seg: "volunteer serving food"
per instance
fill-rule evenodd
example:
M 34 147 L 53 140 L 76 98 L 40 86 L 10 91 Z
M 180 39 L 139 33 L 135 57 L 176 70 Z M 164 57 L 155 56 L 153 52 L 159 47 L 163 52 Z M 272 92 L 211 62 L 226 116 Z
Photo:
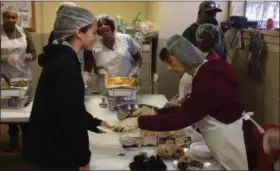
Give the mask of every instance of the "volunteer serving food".
M 4 8 L 2 12 L 3 23 L 1 26 L 1 74 L 5 75 L 8 79 L 19 78 L 26 78 L 30 80 L 32 79 L 31 66 L 31 62 L 36 59 L 36 51 L 33 43 L 28 32 L 18 25 L 17 24 L 19 17 L 19 12 L 16 8 L 12 6 L 7 6 L 9 7 Z M 9 147 L 6 151 L 10 151 L 16 148 L 19 144 L 19 137 L 18 139 L 19 133 L 18 124 L 9 124 L 9 137 L 10 135 Z M 20 124 L 23 133 L 26 126 L 25 124 Z M 32 94 L 32 91 L 28 92 Z
M 161 59 L 168 63 L 169 69 L 179 72 L 186 72 L 193 76 L 192 89 L 190 97 L 185 99 L 181 106 L 177 107 L 164 108 L 157 111 L 157 115 L 153 116 L 141 116 L 137 118 L 130 118 L 134 123 L 134 127 L 130 126 L 129 130 L 138 127 L 144 130 L 157 131 L 167 131 L 178 130 L 194 124 L 196 124 L 201 132 L 206 143 L 215 158 L 225 169 L 230 170 L 234 169 L 239 170 L 248 170 L 255 161 L 251 161 L 250 155 L 254 149 L 250 147 L 253 143 L 248 140 L 253 137 L 252 132 L 253 124 L 250 122 L 243 122 L 244 108 L 238 96 L 238 81 L 233 71 L 227 63 L 221 60 L 204 61 L 204 54 L 182 36 L 174 35 L 167 40 L 167 41 L 160 53 Z
M 95 65 L 97 69 L 98 76 L 98 87 L 102 94 L 106 93 L 104 83 L 104 77 L 136 77 L 139 75 L 139 71 L 141 67 L 142 61 L 142 57 L 140 53 L 140 45 L 130 36 L 126 34 L 118 33 L 115 32 L 115 27 L 114 20 L 108 15 L 103 14 L 98 17 L 97 26 L 98 24 L 98 35 L 102 37 L 101 47 L 94 48 L 93 53 L 95 60 Z
M 208 23 L 218 26 L 218 22 L 216 19 L 216 14 L 222 12 L 220 5 L 213 1 L 204 1 L 200 3 L 198 12 L 197 21 L 190 26 L 183 32 L 182 36 L 189 40 L 193 45 L 197 46 L 196 32 L 198 27 L 202 24 Z M 226 60 L 226 57 L 222 43 L 223 42 L 219 42 L 215 47 L 216 52 L 218 53 L 221 58 L 221 59 Z
M 91 50 L 95 40 L 96 34 L 96 21 L 94 15 L 87 9 L 80 7 L 71 7 L 67 6 L 62 9 L 56 17 L 54 28 L 54 35 L 56 40 L 51 44 L 44 47 L 44 62 L 42 71 L 38 83 L 30 117 L 26 140 L 26 145 L 24 149 L 24 156 L 31 162 L 37 164 L 46 169 L 51 170 L 89 170 L 89 163 L 91 156 L 89 145 L 88 130 L 99 132 L 96 127 L 100 125 L 109 128 L 111 127 L 105 122 L 93 117 L 86 110 L 84 102 L 84 86 L 78 54 L 84 49 Z
M 197 47 L 204 53 L 207 60 L 216 60 L 220 59 L 220 57 L 215 50 L 216 45 L 220 42 L 221 34 L 220 30 L 215 25 L 207 23 L 201 25 L 197 28 L 196 35 L 197 43 Z
M 209 61 L 212 60 L 219 60 L 220 56 L 215 52 L 215 48 L 216 46 L 220 41 L 220 37 L 221 37 L 219 29 L 214 25 L 212 24 L 207 23 L 201 25 L 197 28 L 196 33 L 197 47 L 204 53 L 205 59 Z M 170 101 L 167 106 L 181 105 L 181 104 L 186 96 L 191 92 L 192 77 L 189 73 L 184 73 L 180 80 L 179 85 L 179 94 L 178 98 L 175 98 Z

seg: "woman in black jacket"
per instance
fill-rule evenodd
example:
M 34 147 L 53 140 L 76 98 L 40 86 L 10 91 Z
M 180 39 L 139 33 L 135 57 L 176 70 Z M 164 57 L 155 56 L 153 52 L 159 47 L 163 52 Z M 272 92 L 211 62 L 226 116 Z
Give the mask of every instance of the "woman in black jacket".
M 97 131 L 97 126 L 101 126 L 110 127 L 107 123 L 96 118 L 93 118 L 91 114 L 87 112 L 84 103 L 84 85 L 80 65 L 77 54 L 83 49 L 91 49 L 95 40 L 96 30 L 95 18 L 91 12 L 84 8 L 78 7 L 64 7 L 57 16 L 55 21 L 54 32 L 56 40 L 56 44 L 48 45 L 44 47 L 44 66 L 41 73 L 37 88 L 29 122 L 30 122 L 27 132 L 26 145 L 24 151 L 26 159 L 47 169 L 54 170 L 88 170 L 91 153 L 89 146 L 88 130 Z

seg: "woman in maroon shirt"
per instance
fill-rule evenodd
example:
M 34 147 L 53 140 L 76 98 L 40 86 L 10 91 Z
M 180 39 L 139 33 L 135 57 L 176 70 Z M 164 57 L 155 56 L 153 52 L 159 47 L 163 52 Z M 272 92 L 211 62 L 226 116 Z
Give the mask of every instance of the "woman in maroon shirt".
M 251 122 L 247 121 L 243 121 L 242 114 L 246 114 L 244 108 L 238 95 L 238 82 L 234 72 L 226 62 L 219 60 L 204 61 L 204 57 L 202 53 L 186 39 L 179 35 L 175 35 L 168 39 L 166 45 L 161 51 L 160 55 L 161 59 L 168 63 L 168 69 L 178 72 L 187 72 L 193 76 L 192 89 L 190 97 L 186 98 L 182 105 L 178 107 L 164 108 L 157 111 L 157 115 L 153 116 L 142 116 L 137 119 L 133 118 L 131 119 L 135 124 L 135 128 L 138 127 L 144 130 L 157 131 L 169 131 L 178 130 L 196 124 L 201 132 L 205 141 L 216 160 L 228 170 L 247 170 L 255 167 L 256 156 L 254 144 L 254 139 L 252 131 L 253 126 Z

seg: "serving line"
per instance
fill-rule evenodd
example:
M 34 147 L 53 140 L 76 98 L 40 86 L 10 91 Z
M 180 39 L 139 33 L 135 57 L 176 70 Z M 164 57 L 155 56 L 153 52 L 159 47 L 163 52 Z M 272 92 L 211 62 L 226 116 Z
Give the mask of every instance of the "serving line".
M 129 170 L 129 163 L 133 162 L 133 157 L 141 152 L 146 152 L 150 155 L 154 155 L 156 147 L 149 147 L 135 148 L 123 149 L 119 141 L 120 133 L 114 133 L 98 134 L 88 131 L 89 135 L 90 147 L 92 153 L 90 163 L 90 170 Z M 102 102 L 102 96 L 97 95 L 85 96 L 85 104 L 88 112 L 92 114 L 93 116 L 106 121 L 110 124 L 115 124 L 119 122 L 117 115 L 115 111 L 110 111 L 109 108 L 102 108 L 98 105 Z M 33 103 L 31 102 L 29 105 L 21 109 L 5 109 L 1 108 L 0 123 L 27 122 L 28 122 Z M 166 104 L 167 100 L 164 95 L 139 95 L 139 96 L 136 102 L 138 104 L 144 104 L 161 108 Z M 175 170 L 173 163 L 173 160 L 164 160 L 168 170 Z M 121 156 L 119 154 L 125 154 Z
M 93 115 L 98 118 L 106 120 L 109 123 L 113 124 L 117 122 L 118 120 L 115 112 L 111 111 L 107 108 L 103 109 L 99 105 L 102 101 L 102 96 L 97 95 L 94 95 L 90 96 L 86 96 L 85 99 L 85 104 L 88 111 Z M 0 123 L 15 123 L 28 122 L 33 103 L 32 101 L 30 104 L 23 108 L 19 109 L 7 109 L 5 103 L 1 108 L 0 119 Z M 157 107 L 163 107 L 163 106 L 167 101 L 167 100 L 164 95 L 139 95 L 137 102 L 139 104 L 147 104 L 151 105 L 151 104 Z M 116 117 L 112 117 L 112 115 L 114 116 Z
M 128 149 L 123 149 L 121 145 L 119 140 L 120 136 L 120 133 L 114 133 L 98 134 L 89 132 L 90 145 L 92 154 L 91 158 L 90 167 L 91 170 L 129 170 L 129 163 L 133 161 L 133 157 L 141 152 L 146 152 L 151 155 L 155 152 L 155 147 L 132 148 Z M 115 111 L 110 111 L 109 108 L 101 108 L 98 104 L 102 102 L 101 96 L 88 96 L 85 100 L 86 107 L 89 112 L 94 114 L 94 116 L 106 121 L 110 124 L 115 124 L 119 122 L 117 115 Z M 166 104 L 167 100 L 164 95 L 140 95 L 137 100 L 136 104 L 144 104 L 153 106 L 161 108 Z M 168 170 L 175 170 L 172 166 L 172 161 L 165 161 L 166 165 L 168 166 Z M 119 154 L 124 154 L 124 156 L 119 156 Z

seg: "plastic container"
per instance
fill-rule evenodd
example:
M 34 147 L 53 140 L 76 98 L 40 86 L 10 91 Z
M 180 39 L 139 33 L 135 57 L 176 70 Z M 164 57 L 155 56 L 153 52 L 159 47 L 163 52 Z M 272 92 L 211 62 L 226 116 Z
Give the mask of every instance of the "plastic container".
M 190 152 L 194 155 L 200 157 L 206 157 L 204 158 L 212 157 L 212 154 L 210 150 L 204 142 L 198 142 L 191 144 L 190 148 Z
M 168 144 L 175 144 L 175 138 L 171 133 L 167 132 L 165 133 L 163 133 L 159 134 L 157 140 L 158 138 L 157 145 Z

